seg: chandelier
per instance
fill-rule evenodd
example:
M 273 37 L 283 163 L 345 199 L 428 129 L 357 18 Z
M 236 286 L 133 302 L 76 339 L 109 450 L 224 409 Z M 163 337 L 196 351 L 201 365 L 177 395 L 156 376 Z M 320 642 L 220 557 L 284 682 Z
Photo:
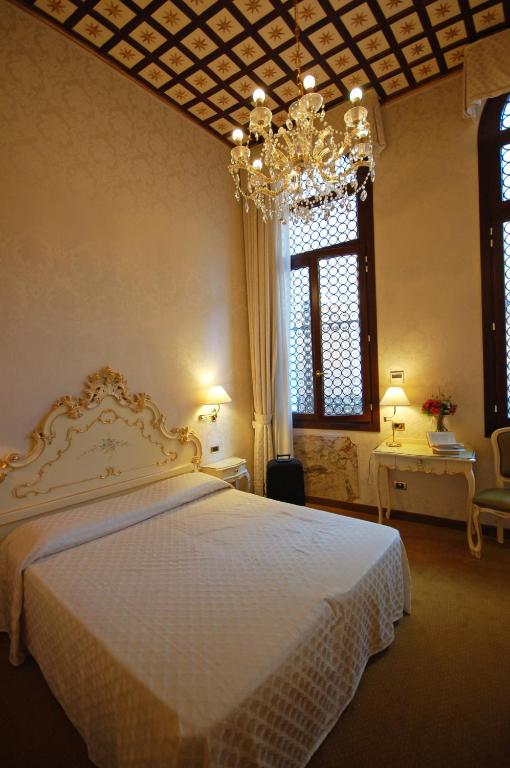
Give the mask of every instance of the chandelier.
M 265 222 L 275 215 L 283 224 L 290 219 L 297 221 L 308 221 L 318 218 L 328 219 L 333 210 L 333 202 L 349 210 L 353 206 L 355 194 L 363 201 L 367 198 L 367 183 L 374 180 L 375 170 L 367 109 L 360 104 L 363 94 L 361 88 L 355 88 L 350 92 L 351 108 L 344 114 L 345 129 L 343 133 L 332 127 L 325 120 L 324 100 L 321 94 L 314 92 L 315 78 L 310 74 L 302 78 L 300 63 L 300 33 L 297 17 L 297 0 L 294 0 L 294 13 L 296 48 L 296 81 L 300 96 L 289 108 L 286 123 L 275 132 L 272 128 L 272 112 L 264 103 L 266 96 L 260 87 L 253 92 L 254 107 L 250 113 L 248 136 L 239 127 L 233 131 L 232 138 L 236 145 L 231 151 L 229 170 L 235 182 L 235 198 L 243 201 L 247 212 L 251 201 L 260 211 Z

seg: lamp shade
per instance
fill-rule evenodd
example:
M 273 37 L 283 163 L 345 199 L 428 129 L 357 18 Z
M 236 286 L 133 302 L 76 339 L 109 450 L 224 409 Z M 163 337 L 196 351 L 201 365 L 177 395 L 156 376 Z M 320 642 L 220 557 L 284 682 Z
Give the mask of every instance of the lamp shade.
M 208 405 L 218 405 L 226 403 L 232 402 L 231 398 L 223 387 L 218 385 L 207 388 L 205 403 L 203 404 Z
M 403 389 L 400 387 L 390 386 L 385 392 L 383 396 L 380 401 L 381 406 L 406 406 L 411 404 Z

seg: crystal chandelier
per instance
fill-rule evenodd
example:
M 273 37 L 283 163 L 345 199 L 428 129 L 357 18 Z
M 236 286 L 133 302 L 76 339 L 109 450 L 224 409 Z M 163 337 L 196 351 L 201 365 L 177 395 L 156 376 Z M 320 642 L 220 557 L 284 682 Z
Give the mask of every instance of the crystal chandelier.
M 286 122 L 275 133 L 272 128 L 272 111 L 264 106 L 265 92 L 258 87 L 253 94 L 254 108 L 250 111 L 249 130 L 246 140 L 243 131 L 237 127 L 231 135 L 236 145 L 231 151 L 229 170 L 235 182 L 235 196 L 237 200 L 243 199 L 246 211 L 250 201 L 261 211 L 264 222 L 276 215 L 283 224 L 290 219 L 308 221 L 318 218 L 329 219 L 334 201 L 348 209 L 353 205 L 353 198 L 357 193 L 362 201 L 366 199 L 368 179 L 374 180 L 375 170 L 367 109 L 359 104 L 363 96 L 361 88 L 355 88 L 350 92 L 351 107 L 344 115 L 345 129 L 343 133 L 326 123 L 323 95 L 314 92 L 315 79 L 311 74 L 301 78 L 299 27 L 297 20 L 297 0 L 294 0 L 294 12 L 297 68 L 296 77 L 300 97 L 290 105 Z

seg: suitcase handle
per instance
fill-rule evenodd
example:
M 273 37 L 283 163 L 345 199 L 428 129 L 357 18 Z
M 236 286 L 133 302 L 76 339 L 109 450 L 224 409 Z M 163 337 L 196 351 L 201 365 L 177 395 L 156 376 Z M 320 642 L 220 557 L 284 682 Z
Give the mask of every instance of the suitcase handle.
M 290 461 L 291 459 L 291 454 L 277 454 L 276 457 L 276 461 L 279 462 L 283 462 Z

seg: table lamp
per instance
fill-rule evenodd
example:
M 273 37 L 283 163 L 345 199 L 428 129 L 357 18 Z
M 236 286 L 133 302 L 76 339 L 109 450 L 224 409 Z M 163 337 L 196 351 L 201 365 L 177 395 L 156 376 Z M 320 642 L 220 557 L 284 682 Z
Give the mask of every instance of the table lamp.
M 392 440 L 385 443 L 390 447 L 400 447 L 401 443 L 395 441 L 395 434 L 394 419 L 397 406 L 407 406 L 411 404 L 402 387 L 390 386 L 386 391 L 380 401 L 380 406 L 393 406 L 394 410 L 392 415 L 388 417 L 384 417 L 384 421 L 392 421 Z

